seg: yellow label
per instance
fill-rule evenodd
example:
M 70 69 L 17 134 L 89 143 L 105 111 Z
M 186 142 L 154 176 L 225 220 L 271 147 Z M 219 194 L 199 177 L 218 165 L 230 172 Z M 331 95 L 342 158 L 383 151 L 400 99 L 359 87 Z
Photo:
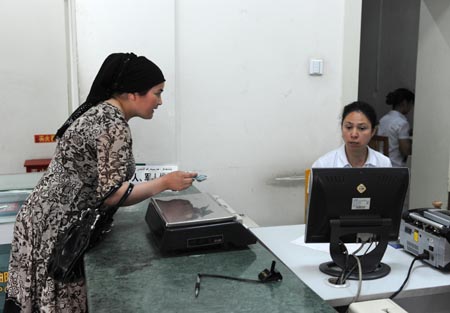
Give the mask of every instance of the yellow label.
M 419 235 L 418 231 L 414 231 L 413 236 L 414 241 L 418 242 L 419 240 Z
M 6 283 L 8 279 L 8 272 L 0 272 L 0 283 Z

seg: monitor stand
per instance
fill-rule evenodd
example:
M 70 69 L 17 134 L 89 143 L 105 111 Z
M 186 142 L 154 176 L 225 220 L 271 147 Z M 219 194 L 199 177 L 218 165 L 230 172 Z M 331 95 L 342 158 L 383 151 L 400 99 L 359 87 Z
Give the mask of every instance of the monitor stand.
M 361 263 L 362 273 L 362 279 L 365 280 L 377 279 L 385 276 L 389 274 L 390 270 L 389 266 L 381 262 L 383 256 L 387 247 L 389 239 L 389 232 L 391 225 L 391 219 L 373 219 L 367 220 L 353 219 L 330 220 L 331 227 L 330 242 L 330 254 L 333 261 L 320 264 L 319 269 L 326 274 L 337 277 L 342 276 L 343 270 L 347 271 L 353 269 L 353 272 L 346 279 L 359 279 L 359 273 L 356 259 L 349 254 L 344 244 L 340 238 L 347 235 L 355 235 L 359 233 L 368 233 L 376 236 L 378 243 L 376 247 L 368 253 L 359 257 Z

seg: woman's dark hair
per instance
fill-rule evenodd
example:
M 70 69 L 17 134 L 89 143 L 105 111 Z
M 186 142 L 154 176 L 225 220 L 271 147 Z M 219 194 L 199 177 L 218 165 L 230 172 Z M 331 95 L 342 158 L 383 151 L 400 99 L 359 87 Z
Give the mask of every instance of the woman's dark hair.
M 371 124 L 372 129 L 374 129 L 378 123 L 376 113 L 373 107 L 369 104 L 365 102 L 360 101 L 356 101 L 349 104 L 344 107 L 342 115 L 341 125 L 341 127 L 346 116 L 352 112 L 361 112 L 367 117 Z
M 78 118 L 88 110 L 99 103 L 106 100 L 112 96 L 118 95 L 122 93 L 132 93 L 137 92 L 140 96 L 144 95 L 153 87 L 165 81 L 164 75 L 158 66 L 143 56 L 138 56 L 133 53 L 113 53 L 108 56 L 103 63 L 93 82 L 89 93 L 85 102 L 77 108 L 57 131 L 55 137 L 60 138 L 71 124 Z
M 408 103 L 414 103 L 415 97 L 414 93 L 411 91 L 405 88 L 400 88 L 388 93 L 386 97 L 386 104 L 391 105 L 392 105 L 394 109 L 396 107 L 404 101 Z

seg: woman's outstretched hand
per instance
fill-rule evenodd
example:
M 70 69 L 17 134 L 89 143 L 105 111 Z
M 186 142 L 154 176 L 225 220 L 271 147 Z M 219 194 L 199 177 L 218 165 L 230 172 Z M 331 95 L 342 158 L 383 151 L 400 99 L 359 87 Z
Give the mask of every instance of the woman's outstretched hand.
M 183 190 L 191 186 L 194 180 L 194 177 L 198 176 L 197 175 L 197 173 L 193 172 L 176 171 L 165 175 L 165 176 L 161 177 L 165 182 L 167 189 L 177 191 Z

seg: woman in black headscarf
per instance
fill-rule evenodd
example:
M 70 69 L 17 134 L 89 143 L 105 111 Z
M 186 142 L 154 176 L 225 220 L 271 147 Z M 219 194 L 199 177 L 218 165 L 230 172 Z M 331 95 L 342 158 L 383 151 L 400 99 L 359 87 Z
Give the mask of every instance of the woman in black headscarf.
M 135 163 L 132 151 L 132 140 L 128 123 L 129 119 L 136 116 L 146 119 L 151 119 L 156 108 L 162 104 L 161 95 L 163 91 L 165 79 L 160 69 L 154 63 L 142 56 L 137 56 L 132 53 L 115 53 L 107 57 L 96 76 L 87 99 L 69 118 L 56 133 L 58 141 L 55 153 L 48 169 L 18 213 L 14 229 L 14 236 L 12 244 L 6 302 L 4 312 L 87 312 L 85 283 L 83 278 L 71 283 L 62 283 L 50 277 L 47 270 L 49 259 L 59 233 L 68 228 L 84 209 L 97 206 L 114 186 L 122 186 L 105 199 L 105 204 L 111 206 L 116 204 L 128 188 L 130 180 L 135 171 Z M 165 190 L 182 190 L 190 186 L 196 173 L 176 171 L 154 180 L 138 184 L 132 190 L 124 205 L 134 204 Z

